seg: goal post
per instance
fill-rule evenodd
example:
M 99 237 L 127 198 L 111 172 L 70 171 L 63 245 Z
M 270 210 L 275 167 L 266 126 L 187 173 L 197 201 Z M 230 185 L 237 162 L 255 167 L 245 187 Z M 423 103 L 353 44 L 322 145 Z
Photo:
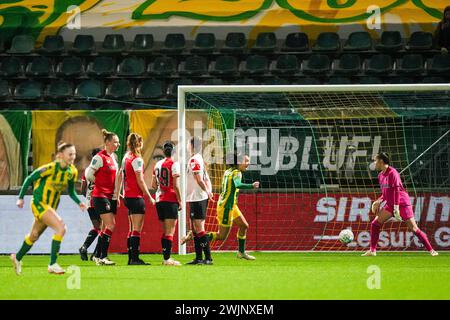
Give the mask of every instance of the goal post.
M 239 206 L 249 223 L 248 246 L 250 250 L 274 251 L 345 250 L 361 250 L 367 247 L 369 225 L 373 217 L 369 207 L 380 193 L 375 169 L 371 160 L 377 152 L 385 151 L 391 154 L 394 167 L 400 172 L 406 188 L 410 195 L 416 219 L 439 249 L 446 249 L 446 231 L 449 226 L 450 171 L 448 164 L 450 160 L 450 84 L 391 84 L 383 85 L 227 86 L 178 86 L 178 154 L 181 170 L 180 183 L 183 203 L 179 218 L 178 233 L 180 239 L 190 227 L 186 201 L 186 168 L 189 155 L 186 149 L 189 136 L 198 135 L 203 139 L 203 156 L 208 166 L 216 199 L 220 190 L 220 179 L 227 165 L 227 155 L 237 149 L 249 155 L 251 164 L 244 176 L 244 182 L 261 181 L 261 189 L 254 191 L 241 191 Z M 384 233 L 380 236 L 381 250 L 416 250 L 421 246 L 404 225 L 390 221 L 384 227 Z M 216 231 L 215 202 L 209 202 L 206 223 L 206 231 Z M 342 245 L 337 239 L 340 230 L 350 228 L 355 234 L 355 241 L 348 246 Z M 226 241 L 212 244 L 214 250 L 234 250 L 236 245 L 234 231 Z M 192 251 L 192 244 L 184 245 L 179 244 L 179 254 L 185 254 Z

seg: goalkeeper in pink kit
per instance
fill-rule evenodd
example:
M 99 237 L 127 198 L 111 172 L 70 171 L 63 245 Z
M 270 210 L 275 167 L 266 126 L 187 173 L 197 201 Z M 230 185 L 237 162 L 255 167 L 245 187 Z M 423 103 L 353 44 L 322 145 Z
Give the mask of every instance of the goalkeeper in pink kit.
M 437 256 L 438 254 L 432 247 L 425 233 L 419 229 L 416 223 L 409 196 L 402 184 L 400 176 L 397 170 L 389 165 L 390 161 L 388 153 L 378 153 L 375 160 L 375 169 L 380 172 L 378 178 L 382 193 L 381 197 L 373 203 L 372 210 L 376 215 L 370 226 L 370 249 L 361 256 L 376 256 L 376 248 L 379 238 L 380 231 L 383 224 L 393 216 L 397 221 L 405 221 L 409 230 L 413 231 L 418 238 L 425 246 L 432 256 Z

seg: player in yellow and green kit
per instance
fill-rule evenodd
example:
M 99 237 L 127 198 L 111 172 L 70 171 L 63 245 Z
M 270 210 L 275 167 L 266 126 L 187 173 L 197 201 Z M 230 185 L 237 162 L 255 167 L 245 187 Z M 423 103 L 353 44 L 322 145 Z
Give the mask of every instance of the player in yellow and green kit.
M 75 184 L 77 177 L 77 170 L 73 164 L 76 156 L 76 152 L 75 147 L 71 144 L 62 143 L 58 147 L 56 160 L 37 169 L 29 176 L 25 180 L 20 192 L 17 204 L 18 208 L 23 208 L 24 202 L 23 198 L 29 186 L 33 183 L 34 189 L 31 204 L 31 208 L 35 219 L 30 233 L 26 236 L 21 248 L 16 254 L 12 254 L 11 257 L 16 274 L 21 275 L 22 258 L 30 250 L 33 244 L 48 227 L 52 228 L 55 232 L 52 241 L 50 263 L 48 267 L 48 273 L 62 274 L 65 272 L 56 262 L 62 239 L 66 231 L 66 227 L 62 219 L 56 212 L 60 199 L 61 193 L 68 188 L 69 195 L 79 206 L 84 212 L 86 205 L 80 201 L 75 190 Z
M 242 183 L 242 173 L 246 171 L 250 163 L 250 159 L 247 155 L 238 157 L 240 156 L 234 155 L 234 164 L 228 169 L 225 172 L 222 179 L 221 192 L 218 202 L 216 211 L 219 228 L 218 232 L 212 232 L 208 234 L 210 241 L 219 240 L 226 240 L 230 232 L 233 222 L 237 225 L 239 229 L 237 235 L 239 247 L 237 257 L 248 260 L 255 260 L 255 257 L 252 256 L 245 252 L 245 244 L 247 232 L 249 226 L 244 216 L 238 207 L 237 202 L 239 189 L 255 189 L 259 188 L 259 182 L 254 182 L 251 184 Z

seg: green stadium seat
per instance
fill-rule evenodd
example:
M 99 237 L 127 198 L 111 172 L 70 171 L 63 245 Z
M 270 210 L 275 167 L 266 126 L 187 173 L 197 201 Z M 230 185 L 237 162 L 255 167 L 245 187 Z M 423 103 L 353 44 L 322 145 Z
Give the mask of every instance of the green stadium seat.
M 164 83 L 160 80 L 154 79 L 149 79 L 144 81 L 139 84 L 136 90 L 136 98 L 139 99 L 157 99 L 165 96 L 165 92 L 166 88 Z
M 88 65 L 87 72 L 89 76 L 107 77 L 112 75 L 115 73 L 116 65 L 113 57 L 107 56 L 98 56 Z
M 263 53 L 274 52 L 277 47 L 277 39 L 275 33 L 271 32 L 264 32 L 258 34 L 255 45 L 252 49 L 253 52 Z
M 243 53 L 246 47 L 247 43 L 246 37 L 244 33 L 238 32 L 233 32 L 227 34 L 224 45 L 221 49 L 222 52 L 228 53 L 232 53 L 236 54 Z
M 238 71 L 238 61 L 236 57 L 234 56 L 228 55 L 224 55 L 226 56 L 219 56 L 216 60 L 211 63 L 211 69 L 210 74 L 215 75 L 219 75 L 230 76 L 235 75 Z
M 173 58 L 162 56 L 155 58 L 154 62 L 148 65 L 148 73 L 152 75 L 161 76 L 169 76 L 174 74 L 177 70 L 177 62 Z
M 430 62 L 428 63 L 429 67 L 429 73 L 432 74 L 438 74 L 447 75 L 447 77 L 450 73 L 450 55 L 448 54 L 439 54 L 434 56 Z
M 133 87 L 130 81 L 126 79 L 117 79 L 119 80 L 115 80 L 107 87 L 106 92 L 106 96 L 107 98 L 118 99 L 130 99 L 133 95 Z
M 122 34 L 106 34 L 101 47 L 99 50 L 100 53 L 107 54 L 120 54 L 126 51 L 126 45 L 124 37 Z
M 422 79 L 422 83 L 448 83 L 448 79 L 447 81 L 444 77 L 436 76 L 427 76 Z
M 79 83 L 75 90 L 75 98 L 102 98 L 104 95 L 105 87 L 103 82 L 99 80 L 95 79 L 89 79 L 83 81 Z
M 388 74 L 392 72 L 393 65 L 392 62 L 392 58 L 390 55 L 386 54 L 375 54 L 367 61 L 366 68 L 366 73 L 369 74 L 375 74 L 384 75 Z
M 163 47 L 161 49 L 162 52 L 170 54 L 178 54 L 184 51 L 186 47 L 186 41 L 184 35 L 180 33 L 175 33 L 177 34 L 167 34 L 166 38 L 165 39 Z
M 213 53 L 216 48 L 216 39 L 214 34 L 212 33 L 200 33 L 196 35 L 195 41 L 193 47 L 191 50 L 192 53 L 202 54 Z
M 152 34 L 136 34 L 129 50 L 129 52 L 136 54 L 147 54 L 152 52 L 154 48 L 154 38 Z
M 344 45 L 344 51 L 364 51 L 371 50 L 373 45 L 371 35 L 367 32 L 354 32 L 349 35 L 349 36 L 347 40 Z
M 239 78 L 232 83 L 235 85 L 256 85 L 256 83 L 254 79 L 248 78 Z
M 176 80 L 171 84 L 169 85 L 168 92 L 168 96 L 171 97 L 176 97 L 178 93 L 178 86 L 181 85 L 193 85 L 194 83 L 192 79 L 185 78 L 181 78 Z
M 276 77 L 271 77 L 269 78 L 264 80 L 263 83 L 265 85 L 290 85 L 290 83 L 287 79 Z
M 376 49 L 380 51 L 391 51 L 389 52 L 401 50 L 403 46 L 403 41 L 401 35 L 399 31 L 383 31 L 381 38 L 380 43 L 376 45 Z
M 23 67 L 21 59 L 20 59 L 16 57 L 5 57 L 5 58 L 1 60 L 0 71 L 0 76 L 10 78 L 17 77 L 23 74 Z
M 179 72 L 181 75 L 198 76 L 207 74 L 208 70 L 208 63 L 206 58 L 201 56 L 189 56 L 185 61 L 180 63 Z
M 269 65 L 269 62 L 267 57 L 262 55 L 252 55 L 247 57 L 243 64 L 243 68 L 241 72 L 242 74 L 253 75 L 261 75 L 267 73 Z
M 314 77 L 301 77 L 297 79 L 293 82 L 293 84 L 298 85 L 320 85 L 321 83 L 319 79 Z
M 26 68 L 26 72 L 25 72 L 27 76 L 40 77 L 47 77 L 53 74 L 53 65 L 50 59 L 44 56 L 40 56 L 32 59 L 32 61 L 28 64 Z
M 64 80 L 53 80 L 48 86 L 46 92 L 46 97 L 50 100 L 65 100 L 71 98 L 73 95 L 73 85 L 71 82 Z
M 337 76 L 333 76 L 329 78 L 328 83 L 328 84 L 333 85 L 348 84 L 352 84 L 352 82 L 350 78 L 346 77 Z
M 322 32 L 324 33 L 320 33 L 314 46 L 312 50 L 316 52 L 334 52 L 339 50 L 340 48 L 340 39 L 338 34 L 334 32 Z
M 14 97 L 15 99 L 20 100 L 37 100 L 41 98 L 42 96 L 42 92 L 43 86 L 41 82 L 33 80 L 27 80 L 27 81 L 19 83 L 15 88 Z
M 327 55 L 319 54 L 312 54 L 309 58 L 309 59 L 303 62 L 303 72 L 306 74 L 311 74 L 322 75 L 328 73 L 330 70 L 330 60 L 328 56 Z
M 72 48 L 69 51 L 70 53 L 80 55 L 89 55 L 95 52 L 95 44 L 94 37 L 91 35 L 77 35 L 75 38 Z
M 397 72 L 400 74 L 416 74 L 414 75 L 422 74 L 424 71 L 424 62 L 423 58 L 421 54 L 406 54 L 398 61 L 397 62 Z
M 56 74 L 59 76 L 68 77 L 77 77 L 84 73 L 84 69 L 82 61 L 79 57 L 74 56 L 72 57 L 65 57 L 58 65 L 56 70 Z
M 306 33 L 298 32 L 294 33 L 292 33 L 288 34 L 283 45 L 281 49 L 281 51 L 290 52 L 301 52 L 308 51 L 309 49 L 309 39 Z
M 414 79 L 411 77 L 394 77 L 389 79 L 389 83 L 394 84 L 410 84 L 415 83 Z
M 211 79 L 207 79 L 204 83 L 204 85 L 223 85 L 225 84 L 223 80 L 219 78 L 209 78 Z
M 359 73 L 361 70 L 361 64 L 360 55 L 356 54 L 347 53 L 342 55 L 339 59 L 335 60 L 334 67 L 334 71 L 336 74 L 340 74 L 353 75 Z
M 146 70 L 145 60 L 141 58 L 135 57 L 126 57 L 118 66 L 117 76 L 132 77 L 136 77 L 143 76 Z
M 409 41 L 405 47 L 405 49 L 410 50 L 431 50 L 433 46 L 433 36 L 431 33 L 427 32 L 420 31 L 416 31 L 411 34 Z
M 278 56 L 277 60 L 272 63 L 272 67 L 271 67 L 273 75 L 274 74 L 288 74 L 292 75 L 298 73 L 300 69 L 300 64 L 296 56 L 295 55 L 291 55 L 287 54 L 289 55 L 282 55 Z
M 44 42 L 42 46 L 38 51 L 42 54 L 49 55 L 59 55 L 63 53 L 65 49 L 64 40 L 62 36 L 60 35 L 49 35 L 45 37 Z
M 364 77 L 360 77 L 359 83 L 362 84 L 382 84 L 384 83 L 382 79 L 378 77 L 368 76 L 362 76 Z
M 7 51 L 8 53 L 13 54 L 29 54 L 33 52 L 34 52 L 34 48 L 35 42 L 34 38 L 30 35 L 18 35 L 13 38 L 10 50 Z
M 0 80 L 0 98 L 1 100 L 5 100 L 9 98 L 10 98 L 11 94 L 11 90 L 7 81 L 5 80 Z

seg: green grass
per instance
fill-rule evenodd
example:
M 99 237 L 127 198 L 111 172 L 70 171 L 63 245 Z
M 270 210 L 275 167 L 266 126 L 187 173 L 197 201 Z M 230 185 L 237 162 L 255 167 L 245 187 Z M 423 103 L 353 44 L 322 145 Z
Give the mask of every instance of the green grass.
M 59 263 L 64 267 L 75 265 L 80 267 L 81 281 L 81 289 L 67 289 L 67 283 L 71 276 L 67 274 L 60 276 L 47 274 L 48 256 L 26 256 L 23 261 L 24 265 L 22 276 L 15 276 L 8 256 L 0 256 L 0 299 L 208 299 L 450 299 L 450 252 L 444 253 L 437 257 L 432 257 L 427 253 L 381 253 L 376 257 L 360 257 L 358 253 L 255 253 L 257 261 L 245 261 L 236 259 L 234 253 L 213 254 L 215 266 L 195 266 L 167 267 L 161 266 L 161 255 L 146 255 L 142 257 L 152 266 L 126 266 L 126 255 L 111 255 L 111 259 L 116 261 L 119 265 L 108 267 L 99 267 L 90 262 L 82 262 L 78 256 L 66 255 L 59 257 Z M 381 289 L 367 289 L 368 268 L 371 264 L 378 266 L 381 271 Z M 192 255 L 174 257 L 182 262 L 187 262 L 192 259 Z

